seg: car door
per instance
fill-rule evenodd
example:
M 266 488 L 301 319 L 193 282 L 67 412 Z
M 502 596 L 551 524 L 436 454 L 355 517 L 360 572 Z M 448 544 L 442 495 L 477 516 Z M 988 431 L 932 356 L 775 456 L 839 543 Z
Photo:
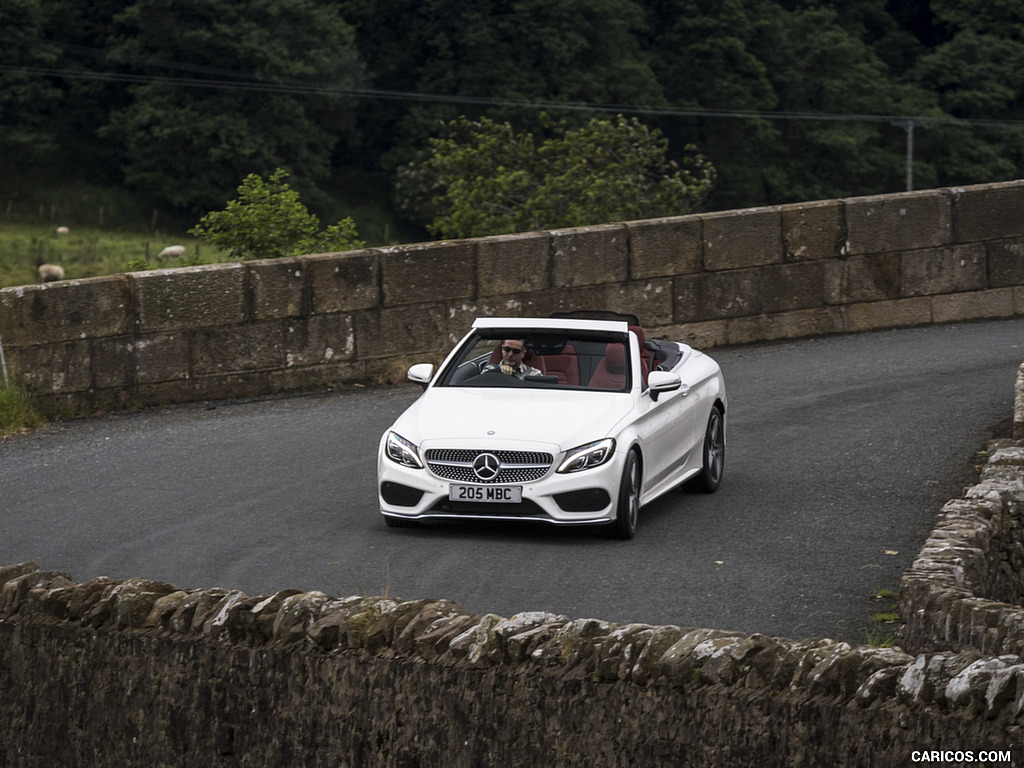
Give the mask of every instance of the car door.
M 639 397 L 637 432 L 643 444 L 644 452 L 644 494 L 660 493 L 663 485 L 674 483 L 673 479 L 681 474 L 692 446 L 696 429 L 697 391 L 684 379 L 679 390 L 660 393 L 655 401 L 648 389 L 644 388 Z M 639 376 L 638 364 L 634 373 Z

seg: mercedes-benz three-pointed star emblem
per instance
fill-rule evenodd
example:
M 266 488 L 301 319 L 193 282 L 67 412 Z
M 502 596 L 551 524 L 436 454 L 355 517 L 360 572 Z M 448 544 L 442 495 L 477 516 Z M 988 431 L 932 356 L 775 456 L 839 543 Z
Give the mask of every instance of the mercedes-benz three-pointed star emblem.
M 486 482 L 494 479 L 502 466 L 497 456 L 491 453 L 482 453 L 474 459 L 472 466 L 474 472 L 479 479 Z

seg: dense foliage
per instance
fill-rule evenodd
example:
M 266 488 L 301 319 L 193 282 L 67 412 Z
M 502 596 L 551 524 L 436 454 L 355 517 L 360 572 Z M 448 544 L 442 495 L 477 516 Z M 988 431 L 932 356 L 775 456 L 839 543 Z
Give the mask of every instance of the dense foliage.
M 356 172 L 381 171 L 395 177 L 398 168 L 425 160 L 431 138 L 445 137 L 442 127 L 459 118 L 509 126 L 513 136 L 535 136 L 534 152 L 559 133 L 541 117 L 548 111 L 567 136 L 596 118 L 635 117 L 668 138 L 668 159 L 681 164 L 695 145 L 718 173 L 707 207 L 721 208 L 898 191 L 904 186 L 908 128 L 914 128 L 914 179 L 917 187 L 1005 180 L 1022 174 L 1024 155 L 1024 4 L 1007 0 L 482 0 L 179 0 L 0 0 L 0 194 L 14 195 L 18 185 L 64 179 L 123 185 L 164 206 L 195 215 L 222 205 L 242 178 L 286 168 L 305 198 L 336 194 Z
M 225 209 L 206 214 L 190 233 L 229 253 L 231 258 L 245 260 L 350 250 L 363 247 L 364 243 L 358 239 L 355 223 L 350 217 L 321 230 L 318 217 L 310 213 L 300 199 L 299 194 L 286 183 L 288 173 L 279 168 L 265 181 L 256 174 L 250 174 L 238 188 L 238 198 L 228 202 Z
M 487 118 L 472 122 L 464 118 L 449 123 L 445 137 L 432 139 L 430 156 L 399 169 L 397 188 L 411 218 L 425 220 L 428 230 L 443 237 L 470 237 L 646 218 L 689 212 L 702 202 L 710 190 L 715 171 L 701 156 L 687 157 L 684 169 L 666 157 L 667 142 L 636 120 L 620 116 L 614 121 L 593 118 L 579 129 L 567 130 L 564 125 L 552 126 L 549 137 L 538 143 L 532 133 L 516 132 L 509 123 L 498 123 Z

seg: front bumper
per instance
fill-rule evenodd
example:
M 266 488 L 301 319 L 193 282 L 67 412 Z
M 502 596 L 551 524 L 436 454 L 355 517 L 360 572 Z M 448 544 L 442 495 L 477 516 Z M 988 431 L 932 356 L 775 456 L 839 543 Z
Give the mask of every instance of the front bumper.
M 450 501 L 449 494 L 450 485 L 471 485 L 486 489 L 494 484 L 455 481 L 438 476 L 428 467 L 416 469 L 400 465 L 385 456 L 382 450 L 378 458 L 378 498 L 382 515 L 395 519 L 411 521 L 430 520 L 486 520 L 535 521 L 558 525 L 592 525 L 612 522 L 615 517 L 615 504 L 621 479 L 624 455 L 616 453 L 603 465 L 573 473 L 560 474 L 555 471 L 564 457 L 564 452 L 555 453 L 552 465 L 540 478 L 527 482 L 509 483 L 521 488 L 521 503 L 472 502 Z M 532 446 L 525 450 L 551 450 L 550 446 Z

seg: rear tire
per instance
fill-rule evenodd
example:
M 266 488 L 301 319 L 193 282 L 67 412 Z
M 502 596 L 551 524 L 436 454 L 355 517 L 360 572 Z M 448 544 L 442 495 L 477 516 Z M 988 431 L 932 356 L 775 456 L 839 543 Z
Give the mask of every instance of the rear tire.
M 725 428 L 724 417 L 720 409 L 716 406 L 711 409 L 705 433 L 702 450 L 703 454 L 701 471 L 683 485 L 686 490 L 703 493 L 712 493 L 719 487 L 724 473 L 725 457 Z
M 641 472 L 639 457 L 635 450 L 631 450 L 627 456 L 620 485 L 616 509 L 616 520 L 607 526 L 606 532 L 610 537 L 625 540 L 634 538 L 636 533 L 640 500 Z

